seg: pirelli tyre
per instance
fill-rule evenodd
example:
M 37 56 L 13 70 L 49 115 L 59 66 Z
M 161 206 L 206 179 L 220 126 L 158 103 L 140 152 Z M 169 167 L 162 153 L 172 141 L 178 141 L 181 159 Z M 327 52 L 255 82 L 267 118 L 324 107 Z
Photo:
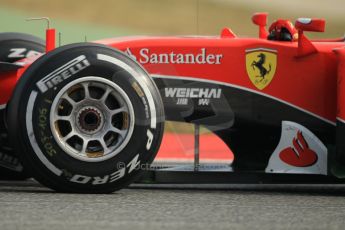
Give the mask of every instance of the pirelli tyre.
M 31 35 L 20 33 L 0 33 L 0 62 L 7 62 L 12 63 L 19 60 L 30 56 L 34 56 L 44 52 L 45 48 L 44 41 L 37 37 Z M 16 155 L 13 150 L 8 144 L 8 134 L 5 121 L 6 107 L 5 105 L 0 105 L 0 179 L 4 180 L 16 180 L 25 179 L 29 177 L 29 176 L 24 170 Z
M 12 63 L 21 59 L 33 56 L 39 55 L 45 51 L 45 42 L 41 39 L 37 37 L 28 34 L 20 33 L 0 33 L 0 62 L 8 62 Z
M 101 45 L 90 43 L 81 43 L 61 47 L 43 56 L 30 66 L 19 81 L 15 90 L 13 99 L 9 106 L 9 123 L 11 140 L 15 142 L 17 151 L 22 153 L 21 158 L 24 165 L 39 182 L 53 189 L 63 192 L 92 193 L 108 193 L 124 187 L 134 180 L 143 167 L 152 162 L 160 146 L 164 124 L 164 110 L 160 95 L 153 81 L 145 70 L 136 62 L 120 51 Z

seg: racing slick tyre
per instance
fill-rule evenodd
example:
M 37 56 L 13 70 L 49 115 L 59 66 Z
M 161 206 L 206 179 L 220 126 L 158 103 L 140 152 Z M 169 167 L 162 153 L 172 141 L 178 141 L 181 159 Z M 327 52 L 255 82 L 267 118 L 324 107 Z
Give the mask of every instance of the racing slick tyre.
M 30 66 L 21 78 L 15 90 L 14 96 L 9 106 L 9 119 L 10 137 L 15 143 L 24 165 L 39 182 L 57 191 L 64 192 L 87 193 L 108 193 L 122 188 L 135 180 L 142 168 L 153 161 L 161 142 L 164 125 L 164 110 L 158 89 L 146 71 L 136 62 L 120 51 L 101 45 L 90 43 L 81 43 L 64 46 L 56 49 L 41 57 Z
M 39 38 L 35 37 L 31 35 L 20 33 L 0 33 L 0 62 L 7 62 L 12 63 L 26 57 L 37 55 L 45 51 L 45 45 L 43 40 Z M 24 170 L 16 155 L 13 150 L 8 144 L 8 134 L 6 126 L 5 119 L 6 110 L 5 106 L 1 106 L 0 109 L 0 179 L 5 180 L 19 180 L 28 178 L 29 176 Z
M 7 62 L 12 63 L 21 59 L 37 55 L 44 53 L 45 49 L 45 42 L 41 39 L 37 37 L 28 34 L 20 33 L 0 33 L 0 62 Z

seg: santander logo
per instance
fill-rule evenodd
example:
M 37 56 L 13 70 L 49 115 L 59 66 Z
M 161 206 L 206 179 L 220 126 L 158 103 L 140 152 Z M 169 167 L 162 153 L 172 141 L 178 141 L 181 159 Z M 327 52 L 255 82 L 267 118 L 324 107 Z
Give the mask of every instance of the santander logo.
M 202 65 L 206 64 L 211 65 L 220 65 L 222 62 L 223 54 L 219 54 L 210 52 L 205 48 L 201 48 L 197 50 L 193 53 L 182 53 L 176 52 L 172 50 L 168 52 L 157 53 L 152 51 L 148 48 L 141 48 L 136 56 L 133 54 L 130 48 L 125 49 L 125 53 L 135 60 L 142 64 L 187 64 Z
M 264 172 L 271 173 L 305 174 L 317 174 L 328 175 L 328 149 L 317 136 L 308 129 L 302 125 L 292 121 L 282 121 L 282 128 L 280 140 L 276 148 L 273 152 L 266 168 Z
M 279 155 L 280 159 L 287 164 L 297 167 L 308 167 L 313 165 L 317 162 L 318 158 L 317 154 L 312 150 L 309 147 L 301 131 L 298 131 L 295 138 L 293 138 L 291 147 L 288 147 L 282 150 Z

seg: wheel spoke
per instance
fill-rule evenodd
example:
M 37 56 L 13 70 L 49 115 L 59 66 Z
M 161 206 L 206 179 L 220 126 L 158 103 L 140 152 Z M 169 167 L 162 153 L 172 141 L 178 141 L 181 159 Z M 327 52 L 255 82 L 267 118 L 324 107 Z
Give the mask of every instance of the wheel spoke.
M 112 90 L 111 88 L 107 87 L 106 90 L 103 95 L 101 99 L 100 99 L 104 104 L 109 95 Z
M 63 141 L 67 141 L 68 140 L 77 134 L 73 131 L 72 131 L 64 137 L 62 139 Z
M 65 116 L 55 115 L 55 121 L 61 120 L 62 121 L 70 121 L 71 120 L 71 116 L 69 115 L 70 116 Z
M 83 84 L 82 82 L 83 89 L 84 87 L 85 98 L 83 99 L 88 99 L 92 97 L 90 97 L 89 86 L 89 82 L 84 82 Z
M 113 127 L 109 130 L 112 131 L 118 134 L 123 138 L 124 138 L 125 134 L 126 136 L 127 130 L 121 130 L 115 127 Z
M 89 141 L 84 139 L 83 140 L 83 144 L 81 152 L 82 154 L 86 153 L 87 148 Z
M 67 94 L 66 94 L 61 97 L 66 100 L 67 100 L 70 105 L 74 108 L 76 104 L 76 102 Z
M 105 153 L 109 151 L 109 149 L 107 145 L 104 140 L 105 139 L 101 139 L 99 140 L 102 146 L 104 154 Z
M 127 108 L 124 106 L 117 109 L 111 110 L 111 116 L 113 116 L 120 113 L 124 112 L 128 113 Z

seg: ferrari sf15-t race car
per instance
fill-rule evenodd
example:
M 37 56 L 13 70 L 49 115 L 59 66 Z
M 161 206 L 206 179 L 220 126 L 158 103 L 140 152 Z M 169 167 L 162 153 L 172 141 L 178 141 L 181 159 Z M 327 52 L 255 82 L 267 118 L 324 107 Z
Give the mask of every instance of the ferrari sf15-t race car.
M 342 182 L 345 175 L 345 38 L 317 40 L 308 39 L 304 32 L 324 32 L 325 20 L 319 19 L 299 18 L 294 25 L 288 20 L 277 20 L 266 30 L 267 14 L 258 12 L 252 19 L 259 28 L 259 38 L 244 38 L 236 36 L 229 28 L 223 29 L 220 36 L 162 37 L 130 37 L 106 39 L 88 43 L 71 44 L 55 48 L 55 29 L 48 29 L 46 43 L 29 35 L 6 33 L 0 34 L 0 56 L 1 160 L 4 172 L 17 178 L 33 177 L 43 184 L 58 191 L 98 193 L 111 192 L 132 183 L 153 160 L 160 146 L 165 121 L 180 121 L 205 126 L 221 138 L 234 153 L 234 161 L 225 176 L 237 182 L 246 181 L 251 174 L 256 182 L 273 182 L 281 179 L 291 183 L 304 181 L 317 183 Z M 219 181 L 220 174 L 207 174 L 209 181 Z M 193 180 L 206 175 L 195 169 L 196 175 Z

